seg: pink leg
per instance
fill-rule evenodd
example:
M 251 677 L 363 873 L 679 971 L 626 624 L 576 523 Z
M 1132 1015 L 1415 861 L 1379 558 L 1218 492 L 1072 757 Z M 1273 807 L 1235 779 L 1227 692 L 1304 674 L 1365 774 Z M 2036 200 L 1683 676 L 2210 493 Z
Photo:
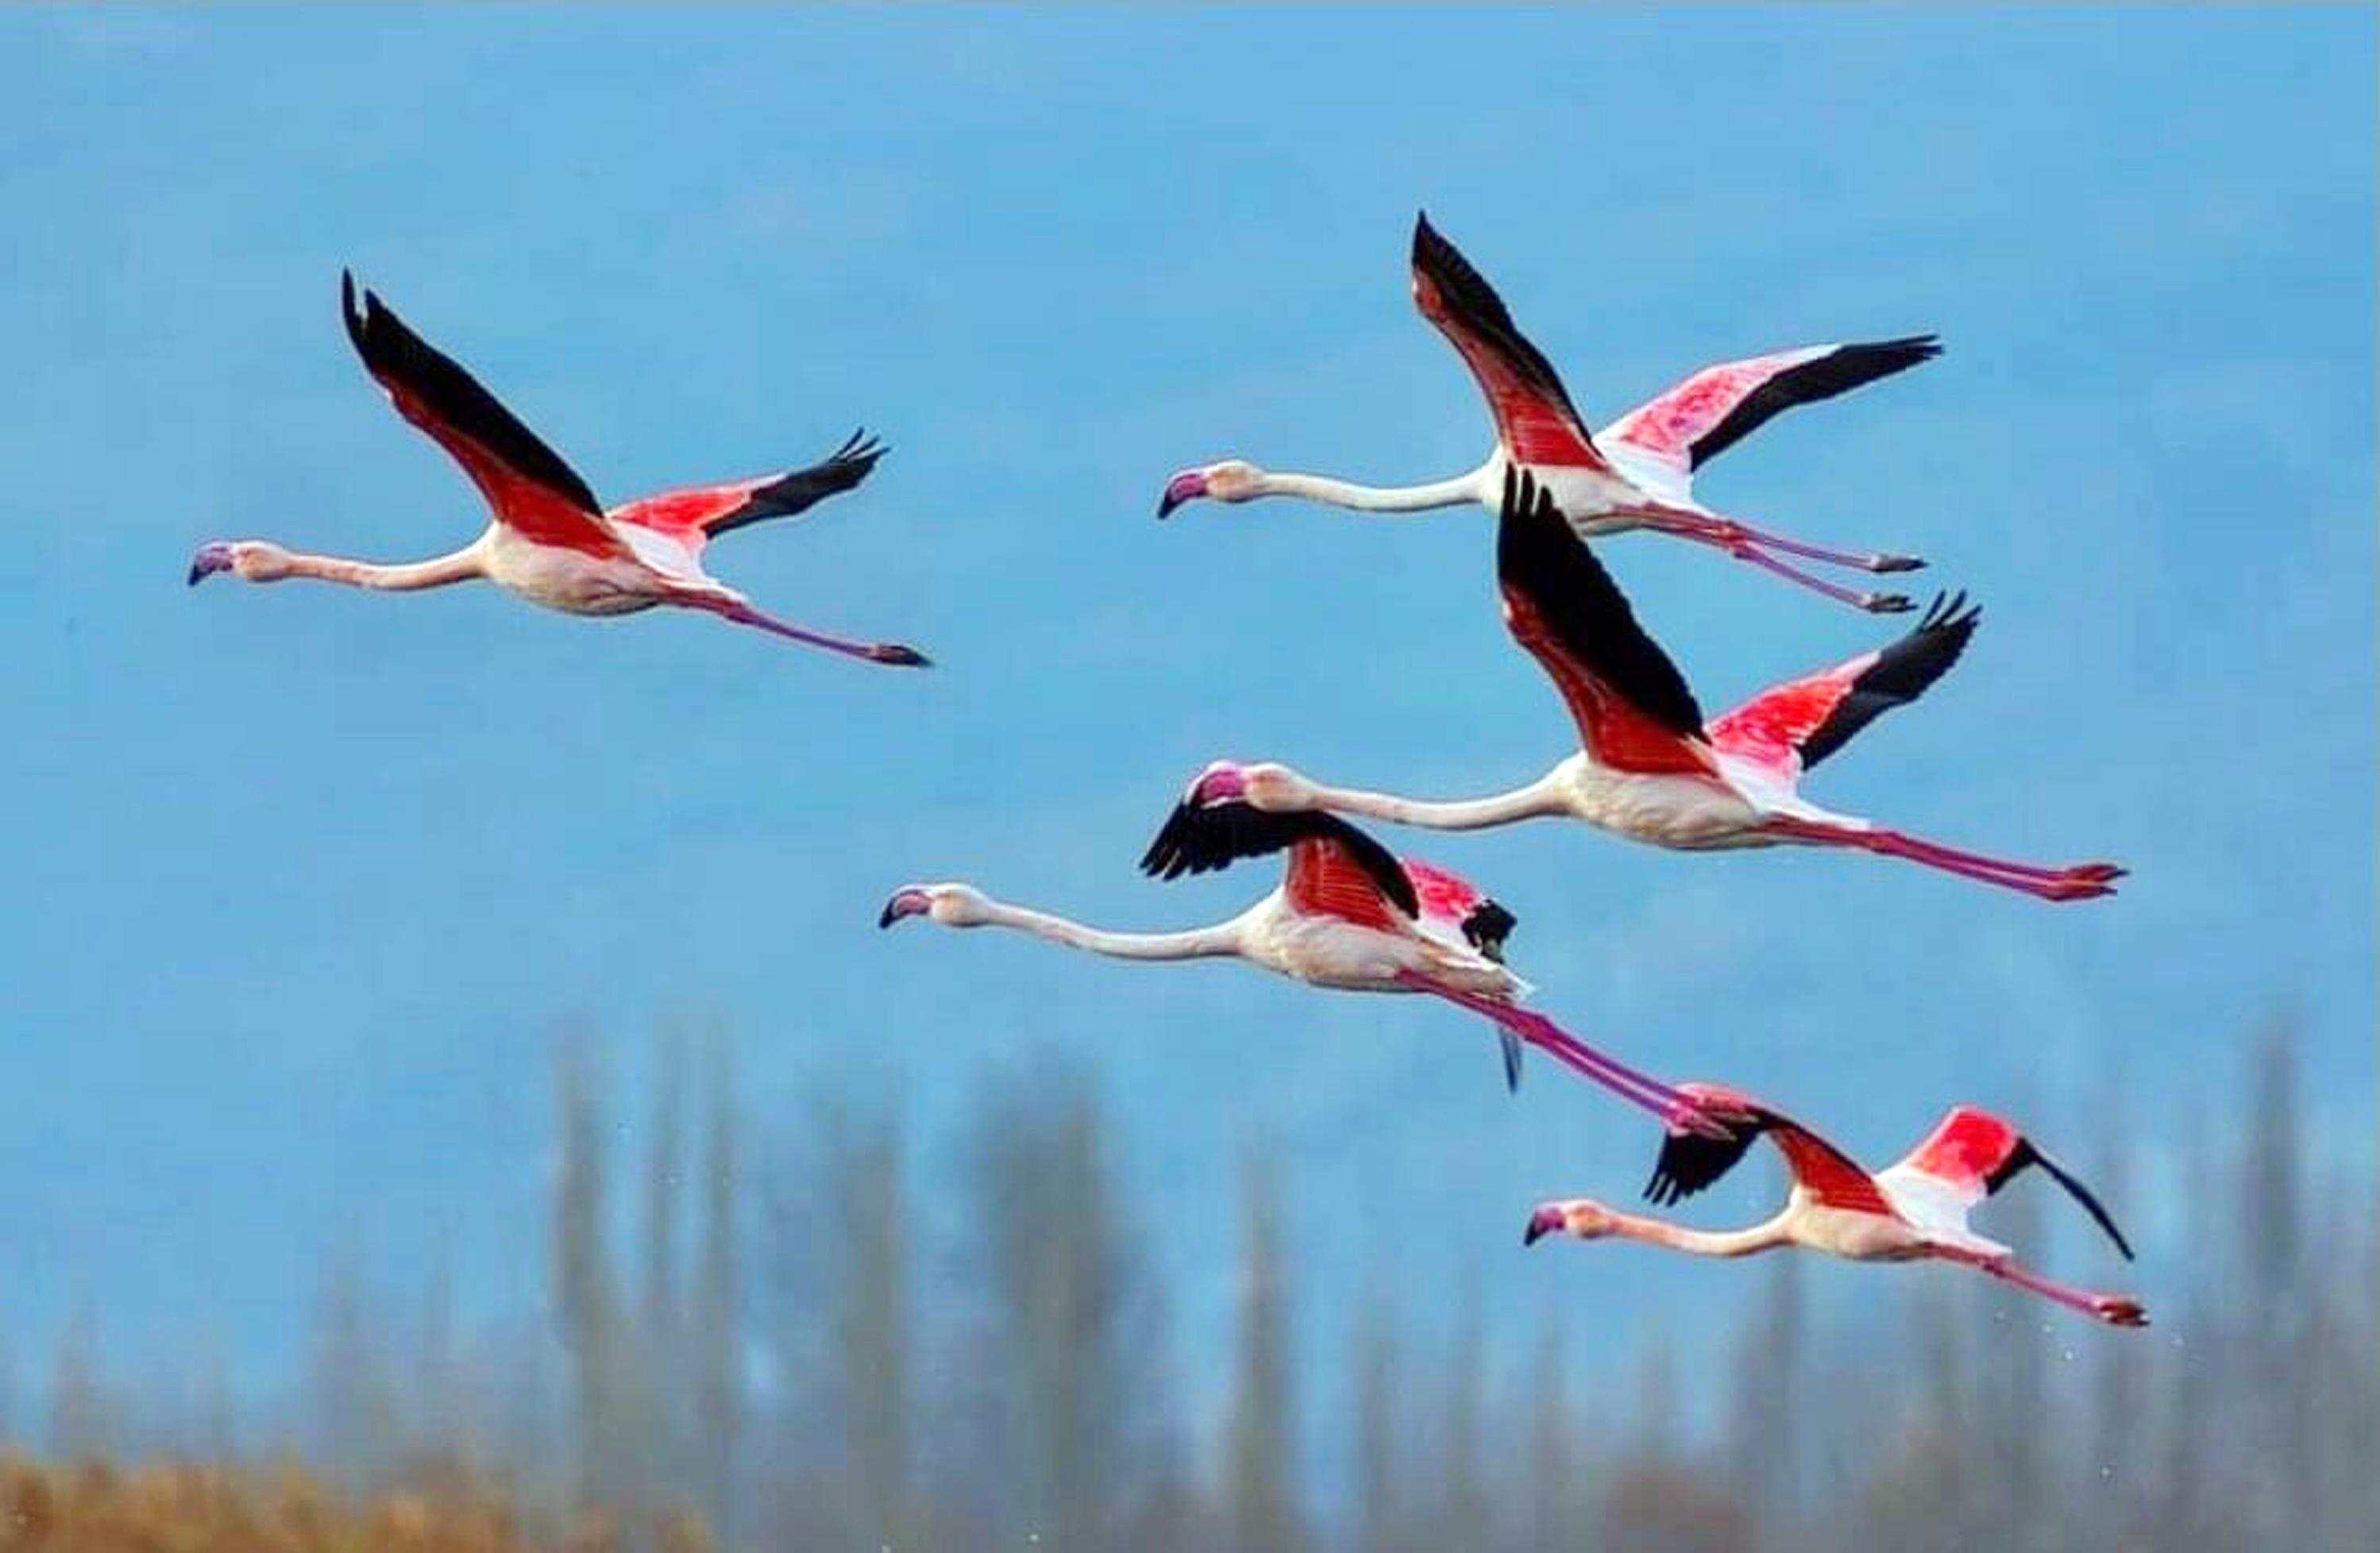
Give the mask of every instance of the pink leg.
M 929 666 L 930 661 L 916 649 L 900 644 L 865 643 L 805 629 L 776 619 L 747 603 L 698 599 L 686 601 L 690 606 L 707 610 L 733 622 L 750 625 L 791 640 L 865 661 L 900 666 Z
M 1480 1014 L 1633 1104 L 1649 1111 L 1670 1129 L 1695 1132 L 1721 1139 L 1733 1136 L 1729 1128 L 1706 1115 L 1692 1099 L 1674 1088 L 1616 1060 L 1574 1038 L 1546 1016 L 1489 998 L 1459 989 L 1415 973 L 1403 973 L 1398 979 L 1406 985 L 1441 998 Z
M 1633 509 L 1630 514 L 1660 531 L 1711 546 L 1826 596 L 1878 613 L 1907 613 L 1914 604 L 1903 594 L 1858 591 L 1824 581 L 1769 552 L 1779 552 L 1864 571 L 1885 573 L 1919 569 L 1925 563 L 1912 557 L 1828 550 L 1749 528 L 1738 521 L 1666 506 Z
M 1992 1258 L 1962 1256 L 1954 1257 L 1994 1278 L 2111 1325 L 2137 1328 L 2149 1326 L 2148 1316 L 2140 1302 L 2131 1296 L 2096 1292 L 2051 1280 L 2024 1268 L 2010 1258 Z
M 1860 830 L 1787 819 L 1774 819 L 1765 827 L 1773 833 L 1824 844 L 1849 846 L 1901 858 L 2054 902 L 2086 899 L 2114 893 L 2114 881 L 2125 876 L 2126 870 L 2110 863 L 2095 863 L 2059 867 L 2048 867 L 1996 858 L 1932 843 L 1888 830 Z

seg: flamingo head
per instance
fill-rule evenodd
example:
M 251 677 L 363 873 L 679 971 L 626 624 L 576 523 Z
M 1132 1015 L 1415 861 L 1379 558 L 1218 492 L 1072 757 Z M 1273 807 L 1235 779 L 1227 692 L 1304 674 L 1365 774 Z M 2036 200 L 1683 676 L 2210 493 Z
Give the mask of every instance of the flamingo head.
M 1591 1240 L 1609 1236 L 1616 1231 L 1616 1216 L 1603 1205 L 1586 1198 L 1540 1205 L 1532 1212 L 1524 1231 L 1524 1244 L 1532 1244 L 1549 1234 L 1560 1233 L 1575 1239 Z
M 1274 762 L 1242 763 L 1220 759 L 1208 766 L 1192 783 L 1187 798 L 1196 807 L 1209 807 L 1239 801 L 1263 812 L 1297 812 L 1313 807 L 1310 783 L 1291 769 Z
M 213 541 L 200 545 L 193 555 L 186 581 L 192 587 L 217 572 L 229 571 L 249 582 L 273 582 L 291 575 L 291 559 L 287 552 L 275 545 L 261 540 Z
M 979 926 L 990 919 L 990 902 L 981 892 L 962 883 L 941 883 L 905 886 L 893 892 L 880 913 L 879 927 L 887 929 L 906 916 L 926 916 L 944 927 L 969 928 Z
M 1242 460 L 1228 460 L 1177 473 L 1167 483 L 1156 514 L 1161 521 L 1184 503 L 1204 498 L 1229 503 L 1245 502 L 1261 494 L 1262 469 Z

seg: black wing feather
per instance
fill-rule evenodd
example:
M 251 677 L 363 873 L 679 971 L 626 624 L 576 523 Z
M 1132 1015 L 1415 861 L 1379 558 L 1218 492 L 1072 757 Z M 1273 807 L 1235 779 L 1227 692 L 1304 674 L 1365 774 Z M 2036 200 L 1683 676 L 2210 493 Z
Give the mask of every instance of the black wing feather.
M 1411 253 L 1412 266 L 1428 275 L 1451 311 L 1458 316 L 1466 329 L 1500 350 L 1540 393 L 1568 411 L 1591 448 L 1593 442 L 1584 417 L 1579 415 L 1557 372 L 1544 355 L 1519 331 L 1501 297 L 1459 250 L 1432 226 L 1425 212 L 1417 213 Z
M 1465 940 L 1480 953 L 1499 964 L 1504 963 L 1504 945 L 1517 923 L 1513 914 L 1492 898 L 1483 898 L 1463 919 L 1460 926 Z
M 1783 370 L 1744 397 L 1727 416 L 1690 445 L 1690 467 L 1696 469 L 1775 416 L 1795 406 L 1827 399 L 1931 359 L 1942 353 L 1937 336 L 1928 334 L 1878 342 L 1841 346 L 1829 354 Z
M 1681 672 L 1637 622 L 1625 595 L 1530 474 L 1508 467 L 1498 543 L 1499 576 L 1506 587 L 1525 594 L 1565 649 L 1606 681 L 1641 712 L 1687 739 L 1704 737 L 1705 718 Z
M 1713 1185 L 1744 1158 L 1752 1144 L 1779 1119 L 1774 1113 L 1755 1108 L 1744 1115 L 1728 1117 L 1731 1135 L 1722 1140 L 1690 1132 L 1667 1134 L 1643 1195 L 1657 1206 L 1671 1206 Z
M 1969 605 L 1963 591 L 1947 600 L 1938 593 L 1918 626 L 1881 650 L 1876 661 L 1854 680 L 1851 691 L 1799 746 L 1804 770 L 1829 756 L 1881 713 L 1915 700 L 1959 660 L 1979 624 L 1980 605 Z
M 1276 813 L 1262 811 L 1241 800 L 1204 806 L 1184 798 L 1167 819 L 1140 862 L 1143 873 L 1171 880 L 1183 875 L 1221 870 L 1236 860 L 1280 852 L 1309 840 L 1342 845 L 1390 903 L 1411 918 L 1419 916 L 1419 901 L 1412 881 L 1393 855 L 1373 838 L 1336 816 L 1315 812 Z
M 400 386 L 440 419 L 523 477 L 546 487 L 597 515 L 603 510 L 588 483 L 556 453 L 502 404 L 465 369 L 416 334 L 375 292 L 366 289 L 359 309 L 352 273 L 342 272 L 342 303 L 346 333 L 370 374 L 387 383 Z
M 2128 1261 L 2134 1258 L 2131 1247 L 2096 1195 L 2052 1158 L 2036 1148 L 2029 1140 L 2020 1137 L 2015 1147 L 1985 1181 L 1986 1195 L 1993 1194 L 2029 1166 L 2038 1165 L 2086 1209 Z
M 714 537 L 768 518 L 795 516 L 827 496 L 853 489 L 866 479 L 888 449 L 863 431 L 855 431 L 841 447 L 820 463 L 786 474 L 749 493 L 743 504 L 706 526 L 706 533 Z

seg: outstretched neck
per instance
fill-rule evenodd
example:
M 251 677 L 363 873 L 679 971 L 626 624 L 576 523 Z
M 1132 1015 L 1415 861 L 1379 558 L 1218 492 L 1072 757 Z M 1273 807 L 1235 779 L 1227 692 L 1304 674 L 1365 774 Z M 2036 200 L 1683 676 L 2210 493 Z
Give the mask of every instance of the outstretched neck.
M 1296 497 L 1354 510 L 1382 513 L 1412 513 L 1461 505 L 1482 500 L 1487 465 L 1478 469 L 1449 479 L 1411 486 L 1390 487 L 1370 486 L 1323 476 L 1300 473 L 1265 473 L 1257 481 L 1257 494 Z
M 1074 948 L 1115 958 L 1148 961 L 1175 961 L 1239 953 L 1242 945 L 1236 921 L 1183 932 L 1154 934 L 1110 932 L 1095 928 L 1055 915 L 1002 903 L 992 903 L 986 915 L 987 924 L 1012 928 Z
M 1733 1231 L 1706 1231 L 1663 1220 L 1615 1212 L 1612 1233 L 1696 1256 L 1730 1258 L 1760 1254 L 1792 1244 L 1785 1213 L 1761 1223 Z
M 406 591 L 441 587 L 483 576 L 483 567 L 479 547 L 475 544 L 447 554 L 419 562 L 401 564 L 376 564 L 340 557 L 292 552 L 287 559 L 285 576 L 310 578 L 375 590 Z
M 1524 819 L 1566 812 L 1559 783 L 1551 775 L 1516 789 L 1475 799 L 1432 801 L 1360 790 L 1312 785 L 1314 806 L 1333 812 L 1362 815 L 1392 822 L 1446 831 L 1467 831 L 1499 826 Z

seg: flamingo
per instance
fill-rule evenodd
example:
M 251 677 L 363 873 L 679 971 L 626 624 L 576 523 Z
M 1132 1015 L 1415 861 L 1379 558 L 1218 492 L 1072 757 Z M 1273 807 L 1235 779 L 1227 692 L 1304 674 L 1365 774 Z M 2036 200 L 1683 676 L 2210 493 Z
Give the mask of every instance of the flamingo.
M 1532 989 L 1504 965 L 1503 947 L 1516 921 L 1508 910 L 1457 876 L 1415 860 L 1398 858 L 1363 831 L 1327 814 L 1265 814 L 1247 804 L 1236 770 L 1220 764 L 1196 778 L 1142 858 L 1143 872 L 1167 879 L 1223 868 L 1234 860 L 1286 851 L 1289 855 L 1285 882 L 1242 914 L 1222 923 L 1186 931 L 1156 934 L 1111 932 L 994 899 L 965 883 L 906 884 L 891 894 L 879 917 L 880 928 L 917 916 L 949 928 L 1002 927 L 1111 958 L 1161 962 L 1232 956 L 1308 985 L 1336 989 L 1433 995 L 1489 1019 L 1499 1029 L 1508 1086 L 1518 1086 L 1522 1043 L 1535 1046 L 1673 1127 L 1716 1134 L 1723 1131 L 1672 1088 L 1580 1042 L 1545 1016 L 1519 1006 Z
M 1533 1210 L 1523 1237 L 1525 1245 L 1552 1233 L 1585 1240 L 1616 1237 L 1643 1241 L 1701 1256 L 1736 1257 L 1795 1245 L 1858 1261 L 1939 1260 L 1964 1266 L 2112 1325 L 2144 1328 L 2149 1320 L 2142 1303 L 2130 1295 L 2098 1292 L 2052 1281 L 2017 1262 L 2010 1248 L 1976 1233 L 1967 1224 L 1971 1210 L 2030 1166 L 2039 1166 L 2084 1207 L 2129 1262 L 2132 1250 L 2098 1198 L 2072 1174 L 2006 1121 L 1976 1108 L 1958 1106 L 1905 1159 L 1872 1175 L 1829 1142 L 1753 1098 L 1718 1086 L 1689 1083 L 1679 1088 L 1712 1114 L 1735 1123 L 1726 1138 L 1675 1133 L 1665 1141 L 1645 1195 L 1656 1204 L 1673 1204 L 1715 1182 L 1743 1157 L 1755 1136 L 1767 1135 L 1784 1156 L 1793 1182 L 1785 1208 L 1763 1223 L 1730 1231 L 1706 1231 L 1617 1211 L 1587 1198 L 1545 1203 Z
M 191 587 L 220 571 L 257 584 L 304 576 L 370 589 L 410 591 L 483 577 L 530 601 L 577 615 L 613 615 L 668 605 L 701 610 L 804 644 L 884 665 L 924 666 L 930 661 L 907 645 L 856 641 L 793 625 L 758 610 L 745 596 L 704 572 L 700 556 L 708 540 L 763 519 L 790 516 L 863 481 L 885 450 L 858 432 L 820 463 L 798 470 L 654 495 L 605 511 L 583 479 L 458 364 L 423 341 L 370 289 L 358 309 L 353 276 L 342 273 L 343 312 L 350 342 L 401 415 L 431 436 L 459 464 L 491 506 L 493 520 L 478 539 L 456 552 L 412 564 L 384 564 L 297 552 L 260 540 L 212 540 L 198 548 L 187 575 Z
M 1901 858 L 2057 903 L 2108 895 L 2125 870 L 2107 862 L 2048 868 L 1961 851 L 1815 806 L 1798 795 L 1801 776 L 1883 713 L 1915 699 L 1957 661 L 1978 625 L 1979 609 L 1938 598 L 1915 628 L 1893 643 L 1817 673 L 1775 686 L 1708 725 L 1678 670 L 1637 623 L 1616 584 L 1526 472 L 1509 473 L 1499 536 L 1499 569 L 1507 628 L 1555 682 L 1576 722 L 1583 748 L 1526 786 L 1472 801 L 1434 802 L 1319 784 L 1287 766 L 1267 762 L 1239 768 L 1248 803 L 1266 812 L 1338 811 L 1441 830 L 1476 830 L 1537 817 L 1568 816 L 1639 842 L 1682 850 L 1739 849 L 1790 844 L 1853 848 Z
M 1157 512 L 1161 520 L 1184 503 L 1203 497 L 1233 504 L 1273 495 L 1296 496 L 1371 514 L 1406 514 L 1477 503 L 1494 512 L 1502 475 L 1516 464 L 1548 485 L 1582 539 L 1645 528 L 1717 549 L 1828 597 L 1876 613 L 1903 613 L 1912 606 L 1905 594 L 1856 591 L 1814 576 L 1779 554 L 1873 573 L 1910 572 L 1925 565 L 1916 557 L 1829 550 L 1755 528 L 1701 505 L 1691 495 L 1692 476 L 1707 461 L 1793 406 L 1828 399 L 1939 356 L 1938 337 L 1926 334 L 1874 342 L 1814 346 L 1706 367 L 1621 419 L 1599 436 L 1592 435 L 1548 359 L 1520 333 L 1495 290 L 1424 214 L 1417 218 L 1412 251 L 1413 289 L 1418 309 L 1454 345 L 1488 398 L 1499 443 L 1480 467 L 1451 479 L 1407 487 L 1374 487 L 1311 474 L 1272 473 L 1238 458 L 1185 470 L 1169 479 Z

